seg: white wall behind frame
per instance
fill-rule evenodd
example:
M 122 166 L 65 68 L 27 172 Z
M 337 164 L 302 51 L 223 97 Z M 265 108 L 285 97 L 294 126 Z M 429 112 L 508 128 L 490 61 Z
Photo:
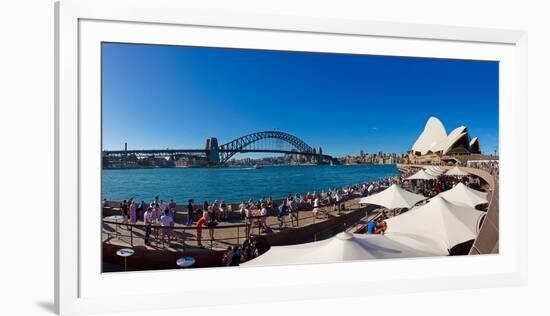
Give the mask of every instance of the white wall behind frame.
M 537 145 L 547 143 L 548 93 L 548 77 L 550 49 L 548 42 L 550 25 L 544 1 L 480 1 L 464 0 L 454 5 L 441 1 L 302 1 L 235 1 L 228 2 L 190 2 L 190 6 L 212 7 L 256 12 L 290 14 L 305 16 L 352 18 L 471 26 L 525 29 L 529 31 L 529 143 L 530 147 L 529 166 L 530 180 L 541 185 L 531 184 L 529 210 L 529 286 L 521 288 L 504 288 L 318 301 L 265 304 L 250 306 L 235 306 L 193 310 L 202 315 L 258 315 L 280 315 L 280 311 L 324 315 L 353 314 L 374 303 L 383 307 L 386 315 L 440 315 L 443 309 L 446 315 L 483 315 L 528 313 L 532 315 L 541 315 L 547 312 L 548 262 L 546 227 L 550 219 L 547 204 L 542 202 L 547 193 L 543 179 L 548 179 L 548 172 L 539 167 L 545 162 L 544 155 L 548 156 L 548 147 Z M 34 234 L 21 234 L 19 227 L 3 226 L 4 235 L 18 234 L 20 243 L 3 243 L 2 254 L 12 254 L 9 260 L 3 255 L 0 262 L 3 315 L 47 315 L 52 301 L 53 267 L 53 169 L 53 18 L 52 1 L 24 0 L 4 3 L 0 15 L 2 45 L 0 62 L 2 91 L 0 95 L 2 123 L 0 127 L 2 150 L 0 161 L 3 200 L 26 201 L 31 196 L 33 201 L 40 201 L 43 207 L 30 210 L 29 228 Z M 6 155 L 7 147 L 19 153 L 17 167 L 13 165 L 14 155 Z M 38 245 L 29 252 L 21 252 L 21 244 Z M 25 153 L 31 148 L 41 153 L 40 158 Z M 173 315 L 177 312 L 157 312 L 153 315 Z M 451 308 L 457 301 L 464 302 L 459 308 Z M 149 315 L 152 313 L 134 313 L 131 315 Z

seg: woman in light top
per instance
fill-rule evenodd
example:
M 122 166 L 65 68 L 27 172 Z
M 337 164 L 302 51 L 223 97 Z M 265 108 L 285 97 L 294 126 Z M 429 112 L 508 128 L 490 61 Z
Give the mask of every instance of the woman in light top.
M 214 235 L 214 227 L 218 225 L 218 221 L 217 223 L 215 216 L 215 207 L 216 203 L 209 207 L 207 221 L 206 226 L 210 227 L 209 228 L 209 234 L 210 238 L 212 241 L 215 240 Z
M 266 204 L 264 203 L 261 204 L 261 208 L 260 215 L 262 216 L 260 221 L 262 228 L 263 232 L 267 232 L 268 229 L 267 224 L 267 211 Z
M 137 204 L 134 202 L 136 201 L 132 201 L 130 205 L 130 223 L 132 224 L 136 224 L 137 220 Z
M 316 219 L 319 217 L 317 217 L 319 210 L 320 203 L 319 202 L 319 197 L 317 196 L 316 195 L 313 204 L 313 210 L 312 212 L 315 220 Z
M 164 215 L 161 218 L 161 225 L 163 226 L 162 231 L 162 243 L 164 248 L 164 245 L 165 239 L 168 239 L 168 243 L 170 242 L 170 238 L 172 234 L 172 229 L 173 219 L 170 215 L 169 213 L 169 209 L 166 207 L 164 211 Z
M 241 220 L 244 220 L 246 217 L 246 208 L 244 202 L 245 201 L 241 201 L 240 205 L 239 206 L 239 211 L 241 218 Z
M 158 204 L 155 204 L 154 203 L 152 216 L 153 222 L 160 220 L 161 216 L 162 216 L 162 212 Z

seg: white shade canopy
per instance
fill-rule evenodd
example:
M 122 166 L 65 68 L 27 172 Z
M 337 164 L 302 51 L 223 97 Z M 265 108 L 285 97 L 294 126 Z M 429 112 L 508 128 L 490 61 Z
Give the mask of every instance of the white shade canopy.
M 436 172 L 432 170 L 426 170 L 425 172 L 428 174 L 437 178 L 438 177 L 442 174 L 437 172 Z
M 437 179 L 437 176 L 429 174 L 424 170 L 422 169 L 405 179 L 408 180 L 428 180 Z
M 438 245 L 440 251 L 450 251 L 451 248 L 459 244 L 476 238 L 478 232 L 481 219 L 485 213 L 469 207 L 453 204 L 438 195 L 430 200 L 427 204 L 414 208 L 403 214 L 386 220 L 387 225 L 386 235 L 390 236 L 394 234 L 412 234 L 437 241 Z
M 445 175 L 450 176 L 468 176 L 471 174 L 457 166 L 454 167 L 445 172 Z
M 442 166 L 434 166 L 433 168 L 438 171 L 442 173 L 444 173 L 446 169 L 441 167 Z
M 446 251 L 443 252 L 439 250 L 436 242 L 430 239 L 423 238 L 417 239 L 413 236 L 405 234 L 395 234 L 395 236 L 354 234 L 343 232 L 329 239 L 321 241 L 288 246 L 272 246 L 267 252 L 252 260 L 240 265 L 243 266 L 255 266 L 285 264 L 302 264 L 325 263 L 333 263 L 351 260 L 384 259 L 435 256 L 448 255 Z
M 458 183 L 456 186 L 449 190 L 442 192 L 437 195 L 444 198 L 448 201 L 454 204 L 466 206 L 474 208 L 478 205 L 488 203 L 487 197 L 487 193 L 475 190 L 470 188 L 462 183 Z
M 425 167 L 425 169 L 427 173 L 432 175 L 437 176 L 441 175 L 443 172 L 439 167 L 435 167 L 429 166 L 430 167 Z
M 388 188 L 381 192 L 360 199 L 359 203 L 364 204 L 372 204 L 379 205 L 385 207 L 389 209 L 404 208 L 411 208 L 417 203 L 427 198 L 422 195 L 413 193 L 406 190 L 395 184 L 393 184 Z

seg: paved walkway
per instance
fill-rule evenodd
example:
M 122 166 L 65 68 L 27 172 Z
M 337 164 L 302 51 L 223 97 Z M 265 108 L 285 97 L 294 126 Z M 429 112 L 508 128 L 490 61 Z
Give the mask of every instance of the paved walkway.
M 151 245 L 144 245 L 144 229 L 138 225 L 143 225 L 143 221 L 139 221 L 137 226 L 129 226 L 122 224 L 117 225 L 108 223 L 103 223 L 102 236 L 102 241 L 106 243 L 122 246 L 143 246 L 149 249 L 164 249 L 170 251 L 195 250 L 200 251 L 197 246 L 196 235 L 196 225 L 188 226 L 181 223 L 176 223 L 174 230 L 175 239 L 169 240 L 166 238 L 163 244 L 160 230 L 157 235 L 154 228 L 151 237 Z M 245 239 L 246 233 L 245 221 L 234 220 L 227 222 L 222 222 L 213 230 L 214 240 L 210 241 L 209 230 L 206 226 L 202 228 L 202 243 L 207 249 L 224 250 L 229 246 L 238 245 L 242 245 Z M 314 219 L 311 210 L 298 211 L 299 227 L 295 221 L 293 226 L 288 215 L 284 217 L 286 226 L 281 230 L 288 230 L 306 226 L 315 223 L 321 222 L 327 219 L 326 213 L 328 212 L 332 215 L 337 215 L 333 210 L 334 206 L 321 207 L 323 215 L 318 215 L 320 219 Z M 279 232 L 279 222 L 276 216 L 271 216 L 267 218 L 267 224 L 271 230 L 266 234 L 274 234 Z M 344 203 L 347 211 L 342 212 L 345 214 L 359 209 L 359 198 L 355 198 Z M 251 236 L 264 235 L 267 233 L 261 232 L 257 224 L 253 224 L 251 231 Z

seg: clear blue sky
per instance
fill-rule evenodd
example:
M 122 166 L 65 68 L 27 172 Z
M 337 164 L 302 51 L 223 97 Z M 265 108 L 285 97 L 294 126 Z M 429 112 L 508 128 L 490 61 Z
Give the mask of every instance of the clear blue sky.
M 126 141 L 129 149 L 204 148 L 206 138 L 215 136 L 221 144 L 251 132 L 277 129 L 297 136 L 313 147 L 322 146 L 325 153 L 335 156 L 358 153 L 361 149 L 369 153 L 381 151 L 402 153 L 410 149 L 430 116 L 436 116 L 442 121 L 448 132 L 461 125 L 468 127 L 471 137 L 479 136 L 482 151 L 491 153 L 498 144 L 498 62 L 491 62 L 295 52 L 104 43 L 102 47 L 103 123 L 103 149 L 122 149 Z

